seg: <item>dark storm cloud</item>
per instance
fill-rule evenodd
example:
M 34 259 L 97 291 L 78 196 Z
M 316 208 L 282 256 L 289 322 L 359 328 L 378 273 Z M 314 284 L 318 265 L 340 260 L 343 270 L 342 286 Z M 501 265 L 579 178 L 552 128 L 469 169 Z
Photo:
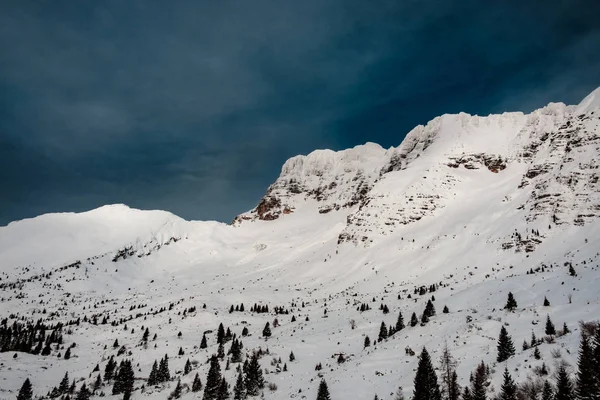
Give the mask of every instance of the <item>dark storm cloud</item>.
M 45 212 L 89 209 L 106 203 L 123 202 L 135 207 L 168 209 L 186 218 L 230 220 L 235 214 L 252 207 L 278 173 L 282 162 L 292 155 L 324 147 L 339 149 L 373 140 L 385 146 L 398 145 L 409 129 L 441 113 L 464 111 L 481 114 L 520 109 L 528 111 L 551 101 L 575 102 L 600 83 L 600 30 L 594 18 L 600 13 L 598 1 L 359 1 L 350 0 L 270 1 L 115 1 L 89 2 L 1 1 L 0 7 L 0 224 Z

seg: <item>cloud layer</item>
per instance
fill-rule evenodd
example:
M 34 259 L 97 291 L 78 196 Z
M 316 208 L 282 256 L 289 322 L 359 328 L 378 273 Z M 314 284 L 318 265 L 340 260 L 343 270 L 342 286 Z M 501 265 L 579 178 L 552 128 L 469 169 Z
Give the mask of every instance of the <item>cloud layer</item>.
M 600 14 L 600 4 L 593 0 L 555 1 L 405 1 L 309 0 L 300 2 L 248 1 L 187 1 L 169 2 L 107 0 L 102 2 L 34 1 L 3 1 L 0 8 L 0 223 L 53 211 L 78 211 L 121 201 L 134 207 L 167 209 L 189 219 L 231 220 L 236 214 L 254 206 L 287 157 L 325 147 L 339 149 L 373 140 L 385 146 L 398 145 L 409 128 L 442 113 L 463 111 L 482 114 L 518 109 L 527 111 L 554 100 L 574 103 L 600 84 L 600 28 L 593 17 Z

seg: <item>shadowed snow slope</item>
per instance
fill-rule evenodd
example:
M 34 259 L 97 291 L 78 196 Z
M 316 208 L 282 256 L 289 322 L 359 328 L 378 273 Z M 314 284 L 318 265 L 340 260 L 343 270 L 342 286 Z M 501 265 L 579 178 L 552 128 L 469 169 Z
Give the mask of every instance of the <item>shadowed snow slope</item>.
M 136 398 L 166 399 L 178 380 L 149 387 L 145 384 L 153 362 L 168 353 L 171 373 L 189 388 L 196 371 L 205 384 L 208 356 L 217 352 L 216 333 L 219 322 L 239 336 L 246 326 L 250 336 L 243 337 L 244 355 L 259 347 L 270 352 L 260 360 L 268 381 L 277 385 L 277 391 L 264 391 L 267 399 L 314 398 L 320 376 L 328 381 L 332 397 L 353 399 L 390 398 L 400 384 L 409 398 L 418 357 L 407 355 L 407 346 L 418 352 L 426 345 L 436 364 L 445 342 L 457 359 L 460 384 L 467 385 L 469 374 L 482 359 L 492 367 L 490 390 L 498 391 L 504 363 L 496 363 L 496 342 L 501 325 L 506 325 L 518 351 L 506 364 L 516 381 L 524 381 L 544 362 L 552 374 L 561 359 L 575 366 L 580 320 L 600 320 L 600 188 L 599 181 L 600 115 L 598 89 L 577 106 L 551 104 L 530 114 L 512 113 L 482 117 L 463 114 L 442 116 L 412 130 L 398 147 L 386 150 L 372 143 L 342 151 L 318 150 L 306 156 L 291 157 L 256 208 L 237 217 L 232 226 L 215 222 L 187 221 L 164 211 L 142 211 L 115 204 L 80 214 L 49 214 L 0 227 L 0 315 L 8 328 L 16 321 L 72 324 L 62 328 L 62 345 L 52 344 L 49 355 L 34 355 L 26 343 L 16 350 L 12 341 L 0 352 L 0 398 L 12 398 L 26 377 L 30 377 L 36 394 L 44 394 L 58 384 L 64 373 L 89 386 L 96 380 L 95 364 L 103 371 L 109 357 L 134 360 Z M 407 324 L 413 311 L 419 318 L 432 295 L 437 312 L 428 323 L 406 328 L 377 343 L 380 325 L 394 326 L 401 311 Z M 565 322 L 572 332 L 539 345 L 543 359 L 537 360 L 520 345 L 533 334 L 542 339 L 547 314 L 560 330 Z M 509 290 L 514 294 L 519 306 L 514 313 L 503 310 Z M 221 362 L 222 372 L 231 386 L 236 381 L 235 367 L 225 371 L 226 361 Z M 269 313 L 250 312 L 253 304 L 269 305 Z M 265 322 L 272 323 L 272 338 L 261 338 Z M 181 374 L 187 359 L 194 361 L 192 374 Z M 112 400 L 112 383 L 98 389 Z M 208 349 L 199 349 L 203 332 L 207 332 Z M 229 313 L 230 306 L 243 303 L 246 310 Z M 146 345 L 140 340 L 147 327 L 152 338 Z M 69 360 L 59 357 L 74 343 Z M 371 347 L 363 348 L 365 335 L 371 337 Z M 360 304 L 369 304 L 371 311 L 359 312 Z M 183 399 L 199 398 L 185 389 Z M 387 305 L 391 313 L 384 315 L 379 306 Z M 414 294 L 423 285 L 425 294 Z M 292 350 L 297 360 L 288 361 Z M 546 296 L 551 306 L 542 306 Z M 341 353 L 346 362 L 336 362 Z

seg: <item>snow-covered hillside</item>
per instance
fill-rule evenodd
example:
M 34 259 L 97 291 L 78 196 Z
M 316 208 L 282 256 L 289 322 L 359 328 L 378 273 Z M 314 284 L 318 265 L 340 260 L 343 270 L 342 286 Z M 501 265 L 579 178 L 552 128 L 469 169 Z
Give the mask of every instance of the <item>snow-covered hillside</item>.
M 598 89 L 576 106 L 551 104 L 530 114 L 510 113 L 481 117 L 464 114 L 442 116 L 412 130 L 398 147 L 386 150 L 373 143 L 338 152 L 322 150 L 287 160 L 279 177 L 256 208 L 237 217 L 232 225 L 184 220 L 164 211 L 138 211 L 119 204 L 79 214 L 50 214 L 0 227 L 0 304 L 0 334 L 13 325 L 42 320 L 52 332 L 62 322 L 62 343 L 49 345 L 49 355 L 31 354 L 40 337 L 31 338 L 32 344 L 0 344 L 0 399 L 13 398 L 27 376 L 39 396 L 59 385 L 64 373 L 91 387 L 111 356 L 132 360 L 136 379 L 134 398 L 167 398 L 180 378 L 185 387 L 183 399 L 201 398 L 202 392 L 189 392 L 196 372 L 205 383 L 210 355 L 217 353 L 216 333 L 220 322 L 243 340 L 245 355 L 259 348 L 270 353 L 260 358 L 266 381 L 277 385 L 277 390 L 264 389 L 265 399 L 315 398 L 319 379 L 325 378 L 334 399 L 390 399 L 400 385 L 408 398 L 412 394 L 417 355 L 425 345 L 436 364 L 446 343 L 458 362 L 459 383 L 463 385 L 481 360 L 491 367 L 489 394 L 497 393 L 505 364 L 518 383 L 534 376 L 543 362 L 552 374 L 562 360 L 576 366 L 580 321 L 600 320 L 600 191 L 598 161 L 600 154 L 600 107 Z M 382 322 L 393 327 L 400 311 L 407 325 L 413 312 L 420 318 L 431 296 L 437 313 L 427 323 L 407 327 L 376 343 Z M 542 352 L 539 360 L 520 346 L 533 335 L 543 338 L 548 315 L 560 331 L 565 323 L 572 333 L 557 335 L 536 347 Z M 505 326 L 515 343 L 516 354 L 505 363 L 497 363 L 496 343 L 501 326 Z M 146 385 L 152 364 L 168 353 L 172 380 L 158 385 Z M 235 362 L 225 370 L 227 354 L 221 364 L 222 374 L 233 388 L 237 375 Z M 509 291 L 519 303 L 515 313 L 503 310 Z M 111 400 L 112 383 L 105 383 L 97 392 Z M 250 312 L 252 305 L 268 305 L 269 313 Z M 266 323 L 271 323 L 272 336 L 266 340 L 261 334 Z M 190 374 L 181 373 L 188 358 L 194 366 Z M 145 345 L 141 337 L 147 328 L 151 338 Z M 204 332 L 209 347 L 199 348 Z M 360 304 L 368 304 L 372 310 L 360 312 Z M 234 311 L 243 302 L 245 311 Z M 365 336 L 372 344 L 364 349 Z M 63 355 L 72 346 L 69 360 Z M 244 326 L 250 334 L 241 337 Z

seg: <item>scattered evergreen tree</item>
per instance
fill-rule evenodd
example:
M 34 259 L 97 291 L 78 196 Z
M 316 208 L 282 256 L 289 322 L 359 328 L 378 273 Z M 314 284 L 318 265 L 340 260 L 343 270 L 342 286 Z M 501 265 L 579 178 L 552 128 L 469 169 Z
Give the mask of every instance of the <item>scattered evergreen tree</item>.
M 75 399 L 76 400 L 89 400 L 91 396 L 91 394 L 85 383 L 84 381 Z
M 188 358 L 185 364 L 184 369 L 184 375 L 186 375 L 190 373 L 192 369 L 191 363 L 189 359 L 190 358 Z
M 574 400 L 575 396 L 574 394 L 573 385 L 571 381 L 564 365 L 560 365 L 557 374 L 557 379 L 555 400 Z
M 262 332 L 263 337 L 268 338 L 271 336 L 271 331 L 269 322 L 267 322 Z
M 65 351 L 64 358 L 65 360 L 69 360 L 71 356 L 71 348 L 69 348 L 71 347 L 67 348 L 66 353 Z
M 223 343 L 220 343 L 218 347 L 217 353 L 217 357 L 222 360 L 223 359 L 225 358 L 225 353 Z
M 220 323 L 218 328 L 217 337 L 217 342 L 218 344 L 222 344 L 224 340 L 225 336 L 225 332 L 224 327 L 222 323 Z
M 471 393 L 470 389 L 467 385 L 464 389 L 462 396 L 462 400 L 471 400 L 473 399 Z
M 550 318 L 548 314 L 546 323 L 545 330 L 546 335 L 555 335 L 556 333 L 555 327 Z
M 33 398 L 33 394 L 32 385 L 29 379 L 30 378 L 27 378 L 20 389 L 18 394 L 17 396 L 17 400 L 32 400 Z
M 550 303 L 546 297 L 544 299 L 543 306 L 547 307 L 550 306 Z
M 65 372 L 65 374 L 59 385 L 58 390 L 59 395 L 62 395 L 68 393 L 70 380 L 69 377 L 68 372 Z
M 446 343 L 440 358 L 441 369 L 441 392 L 443 400 L 458 400 L 460 393 L 460 389 L 457 382 L 457 376 L 455 371 L 457 363 L 453 356 L 451 354 Z
M 579 351 L 577 379 L 576 384 L 576 389 L 577 399 L 584 400 L 596 400 L 600 399 L 600 388 L 596 380 L 597 368 L 593 355 L 593 351 L 588 338 L 588 337 L 582 333 Z
M 553 400 L 554 398 L 554 391 L 551 384 L 546 380 L 545 380 L 542 391 L 542 395 L 541 400 Z
M 93 391 L 95 392 L 99 390 L 102 386 L 102 379 L 100 374 L 98 374 L 94 383 L 93 387 Z
M 439 386 L 437 381 L 437 377 L 431 362 L 431 360 L 426 348 L 423 348 L 420 357 L 416 375 L 414 379 L 414 387 L 413 400 L 441 400 L 441 395 Z
M 322 379 L 319 385 L 317 396 L 317 400 L 331 400 L 330 395 L 326 381 Z
M 229 390 L 228 389 L 228 385 L 224 377 L 223 377 L 219 386 L 218 395 L 218 400 L 227 400 L 230 396 Z
M 366 348 L 370 346 L 370 338 L 367 336 L 365 336 L 364 343 L 364 348 Z
M 247 336 L 249 333 L 247 326 L 246 328 L 245 326 L 242 330 L 242 336 Z
M 570 331 L 566 323 L 566 321 L 563 325 L 563 334 L 567 334 L 571 332 Z
M 385 324 L 382 320 L 382 322 L 380 326 L 379 336 L 378 337 L 379 341 L 383 340 L 383 339 L 387 338 L 388 334 L 388 332 Z
M 289 357 L 289 361 L 291 362 L 295 361 L 296 358 L 293 352 L 294 351 L 291 351 Z
M 166 353 L 165 356 L 161 360 L 159 365 L 157 377 L 158 377 L 158 383 L 160 383 L 168 381 L 171 379 L 169 367 L 168 362 L 168 356 Z
M 116 362 L 113 355 L 111 355 L 111 356 L 105 367 L 104 378 L 104 380 L 108 382 L 109 381 L 113 378 L 114 371 L 116 367 Z
M 424 314 L 427 314 L 428 317 L 433 317 L 436 313 L 435 308 L 431 300 L 428 300 L 426 307 L 424 311 Z
M 403 393 L 403 389 L 400 385 L 397 390 L 393 400 L 405 400 L 405 398 Z
M 486 400 L 486 390 L 487 384 L 488 374 L 486 366 L 482 361 L 477 367 L 471 383 L 470 395 L 472 400 Z
M 396 322 L 395 331 L 398 332 L 405 328 L 405 326 L 402 313 L 399 311 L 397 320 Z
M 192 392 L 199 392 L 202 388 L 202 384 L 198 373 L 196 373 L 192 385 Z
M 233 397 L 234 400 L 242 400 L 246 399 L 246 394 L 244 380 L 241 370 L 239 374 L 238 374 L 236 382 L 233 391 L 234 396 Z
M 595 367 L 595 377 L 597 385 L 598 390 L 600 390 L 600 324 L 596 329 L 595 335 L 593 340 L 594 348 L 592 356 Z
M 126 400 L 129 399 L 133 390 L 134 380 L 135 380 L 133 368 L 130 360 L 123 360 L 119 366 L 118 374 L 115 377 L 112 393 L 113 395 L 118 394 L 123 394 L 123 398 Z
M 180 379 L 179 378 L 177 384 L 175 388 L 171 393 L 169 399 L 177 399 L 181 397 L 182 393 L 182 387 Z
M 445 305 L 443 309 L 443 313 L 445 314 L 449 313 L 449 310 L 447 306 Z
M 497 362 L 504 362 L 515 354 L 515 350 L 514 345 L 511 338 L 508 334 L 505 326 L 502 326 L 501 329 L 498 341 L 498 351 Z
M 151 371 L 147 380 L 147 384 L 148 386 L 152 386 L 156 385 L 159 381 L 158 374 L 158 364 L 156 360 L 155 360 L 152 367 Z
M 258 356 L 255 352 L 252 356 L 247 368 L 245 379 L 245 383 L 246 391 L 248 396 L 256 396 L 260 393 L 260 389 L 264 388 L 265 383 L 260 365 L 258 360 Z
M 414 311 L 411 317 L 410 325 L 411 327 L 415 327 L 418 323 L 418 319 L 415 312 Z
M 517 307 L 517 303 L 512 293 L 513 292 L 509 292 L 507 302 L 504 308 L 509 311 L 514 311 Z
M 219 389 L 221 382 L 221 374 L 219 362 L 217 357 L 213 355 L 210 361 L 210 365 L 206 380 L 205 388 L 203 398 L 203 400 L 218 400 Z
M 201 349 L 206 349 L 207 347 L 207 341 L 206 336 L 204 333 L 201 341 L 200 348 Z
M 504 378 L 501 388 L 501 392 L 498 400 L 517 400 L 517 387 L 508 370 L 505 366 L 505 371 L 503 376 Z

